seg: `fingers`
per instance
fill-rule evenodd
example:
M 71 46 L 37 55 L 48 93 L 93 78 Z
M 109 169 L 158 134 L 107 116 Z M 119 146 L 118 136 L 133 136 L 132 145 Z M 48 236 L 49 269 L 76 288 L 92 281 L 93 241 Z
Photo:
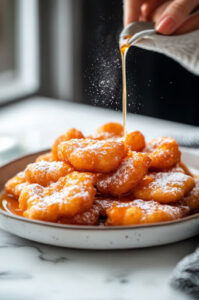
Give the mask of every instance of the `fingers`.
M 156 30 L 161 33 L 168 35 L 173 33 L 178 34 L 186 33 L 194 30 L 199 29 L 199 14 L 195 14 L 194 16 L 190 16 L 190 14 L 199 4 L 199 0 L 168 0 L 170 1 L 162 0 L 124 0 L 124 26 L 125 26 L 132 22 L 141 20 L 142 21 L 146 21 L 152 18 L 156 25 Z
M 156 9 L 164 2 L 166 1 L 164 0 L 149 0 L 145 2 L 144 2 L 141 8 L 141 14 L 144 21 L 149 21 L 151 18 L 151 16 Z
M 199 0 L 173 0 L 167 7 L 156 23 L 156 30 L 161 33 L 164 34 L 168 35 L 174 33 L 186 20 L 189 16 L 189 15 L 193 10 L 199 3 Z
M 197 14 L 192 16 L 187 19 L 180 27 L 180 28 L 175 31 L 174 34 L 182 34 L 194 31 L 195 30 L 199 29 L 199 13 Z
M 140 16 L 141 6 L 144 0 L 124 0 L 124 26 L 126 26 L 130 23 L 136 21 L 138 21 Z

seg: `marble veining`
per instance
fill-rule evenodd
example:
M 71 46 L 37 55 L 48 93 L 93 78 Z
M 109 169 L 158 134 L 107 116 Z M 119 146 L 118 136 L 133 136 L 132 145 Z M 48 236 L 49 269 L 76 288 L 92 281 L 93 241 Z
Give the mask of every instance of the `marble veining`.
M 3 280 L 16 280 L 27 279 L 31 279 L 32 277 L 31 275 L 26 273 L 20 272 L 15 272 L 9 271 L 5 270 L 7 271 L 1 271 L 0 274 L 0 281 Z
M 129 250 L 101 251 L 82 250 L 53 247 L 22 239 L 0 230 L 0 300 L 33 300 L 37 299 L 52 300 L 56 299 L 65 300 L 102 300 L 100 299 L 115 300 L 148 299 L 154 300 L 158 299 L 165 300 L 178 300 L 192 299 L 185 295 L 175 290 L 170 286 L 169 281 L 173 270 L 178 261 L 186 255 L 194 250 L 199 240 L 195 238 L 186 241 L 165 246 L 150 248 Z

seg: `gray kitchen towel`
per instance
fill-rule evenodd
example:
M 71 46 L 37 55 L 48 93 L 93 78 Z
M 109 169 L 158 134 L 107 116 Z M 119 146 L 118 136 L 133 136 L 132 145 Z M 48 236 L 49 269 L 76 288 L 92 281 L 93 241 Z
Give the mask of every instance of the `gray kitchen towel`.
M 179 289 L 184 292 L 193 296 L 194 298 L 199 299 L 199 247 L 194 253 L 187 256 L 179 262 L 174 270 L 171 280 L 171 285 L 175 288 Z
M 155 33 L 151 35 L 144 37 L 136 42 L 135 46 L 137 46 L 149 50 L 155 51 L 166 55 L 175 60 L 188 70 L 196 75 L 199 75 L 199 30 L 192 31 L 194 32 L 181 35 L 175 35 L 170 36 L 160 35 Z

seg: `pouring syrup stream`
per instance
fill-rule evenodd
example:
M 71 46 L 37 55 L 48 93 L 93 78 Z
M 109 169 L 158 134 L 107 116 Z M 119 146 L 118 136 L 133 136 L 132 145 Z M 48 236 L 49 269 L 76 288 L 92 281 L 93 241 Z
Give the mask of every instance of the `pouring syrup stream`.
M 127 116 L 127 90 L 126 73 L 126 58 L 128 50 L 130 46 L 127 42 L 127 38 L 128 39 L 132 36 L 125 36 L 120 44 L 120 49 L 122 65 L 122 106 L 123 122 L 124 134 L 124 138 L 125 138 L 127 130 L 126 126 Z

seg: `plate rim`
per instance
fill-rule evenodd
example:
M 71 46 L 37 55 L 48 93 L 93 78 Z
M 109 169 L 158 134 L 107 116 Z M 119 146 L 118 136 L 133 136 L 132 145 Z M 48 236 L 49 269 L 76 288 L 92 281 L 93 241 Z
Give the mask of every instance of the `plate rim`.
M 63 229 L 75 230 L 98 231 L 108 231 L 129 230 L 147 228 L 173 225 L 177 225 L 180 223 L 182 223 L 199 218 L 199 212 L 192 215 L 175 220 L 171 221 L 160 222 L 148 224 L 142 224 L 127 226 L 115 226 L 93 225 L 82 225 L 62 224 L 56 223 L 30 219 L 12 214 L 0 208 L 0 215 L 2 215 L 7 218 L 18 220 L 22 222 L 38 225 L 42 226 L 58 228 Z M 5 164 L 1 166 L 0 167 L 0 171 L 6 168 L 14 163 L 34 155 L 41 155 L 49 151 L 51 149 L 47 149 L 30 153 L 26 155 L 24 155 Z M 182 147 L 182 152 L 187 153 L 198 158 L 199 158 L 199 154 L 191 152 L 189 149 L 183 148 Z

